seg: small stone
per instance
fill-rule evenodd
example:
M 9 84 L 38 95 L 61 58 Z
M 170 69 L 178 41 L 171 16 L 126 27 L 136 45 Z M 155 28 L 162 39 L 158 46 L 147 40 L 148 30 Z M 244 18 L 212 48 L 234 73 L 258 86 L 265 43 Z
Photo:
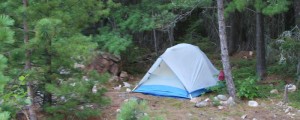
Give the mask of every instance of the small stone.
M 226 101 L 229 106 L 232 106 L 236 104 L 233 98 L 231 97 L 229 97 L 227 101 Z
M 295 92 L 297 88 L 296 89 L 296 85 L 290 84 L 288 86 L 288 92 Z
M 98 89 L 97 91 L 97 86 L 95 84 L 92 89 L 92 93 L 97 93 Z
M 247 114 L 243 115 L 242 114 L 241 118 L 244 119 L 247 117 Z
M 279 93 L 277 89 L 274 89 L 269 92 L 272 94 L 278 94 Z
M 121 71 L 120 76 L 120 80 L 122 80 L 123 81 L 128 79 L 128 73 L 124 71 Z
M 132 85 L 126 82 L 123 82 L 124 86 L 124 87 L 128 88 L 132 87 L 130 86 Z
M 220 104 L 226 106 L 232 106 L 236 104 L 232 97 L 229 97 L 227 101 L 220 101 Z
M 228 98 L 224 95 L 217 95 L 217 98 L 222 101 L 226 101 Z
M 224 106 L 218 106 L 219 111 L 220 110 L 224 109 Z
M 195 107 L 199 107 L 197 108 L 208 106 L 210 104 L 206 101 L 200 101 L 202 102 L 197 102 L 195 105 Z
M 287 115 L 292 116 L 296 115 L 294 114 L 293 114 L 289 112 L 288 111 Z
M 190 113 L 188 113 L 188 116 L 192 116 L 192 114 Z
M 289 106 L 285 109 L 285 113 L 287 113 L 291 111 L 293 109 L 291 108 L 293 107 Z
M 216 95 L 213 99 L 216 101 L 219 101 L 218 97 Z
M 275 105 L 282 106 L 285 104 L 281 101 L 279 102 Z
M 258 120 L 255 118 L 251 119 L 254 120 Z
M 248 106 L 253 107 L 257 107 L 258 105 L 259 104 L 255 101 L 248 101 Z
M 114 90 L 120 90 L 122 86 L 120 85 L 116 87 L 113 87 Z
M 131 92 L 131 89 L 127 88 L 126 87 L 126 92 Z
M 117 109 L 116 112 L 118 113 L 122 110 L 119 109 Z

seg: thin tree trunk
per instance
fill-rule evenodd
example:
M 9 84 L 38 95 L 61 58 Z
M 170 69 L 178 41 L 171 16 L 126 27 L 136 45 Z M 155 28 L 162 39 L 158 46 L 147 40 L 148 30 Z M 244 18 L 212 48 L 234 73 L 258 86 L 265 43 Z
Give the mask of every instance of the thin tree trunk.
M 157 57 L 158 55 L 158 49 L 157 42 L 156 31 L 157 30 L 153 29 L 153 35 L 154 41 L 155 53 Z
M 263 80 L 266 74 L 266 66 L 265 49 L 265 44 L 264 35 L 263 16 L 261 12 L 259 11 L 257 11 L 256 14 L 256 53 L 257 65 L 256 63 L 257 74 L 260 80 Z
M 33 104 L 34 104 L 33 97 L 34 99 L 34 94 L 32 90 L 32 83 L 33 82 L 29 81 L 27 83 L 27 94 L 30 99 L 31 102 L 29 106 L 29 119 L 32 120 L 37 120 L 37 117 L 33 107 L 34 107 Z M 28 25 L 26 17 L 27 17 L 25 12 L 24 14 L 23 21 L 23 28 L 24 32 L 23 30 L 24 36 L 24 45 L 29 44 Z M 31 55 L 31 51 L 28 49 L 26 49 L 25 52 L 25 60 L 26 58 L 24 69 L 27 70 L 31 69 L 31 58 L 30 60 Z M 23 0 L 23 7 L 26 9 L 28 5 L 28 0 Z
M 237 41 L 238 41 L 240 37 L 238 36 L 240 36 L 239 33 L 240 33 L 239 28 L 239 21 L 240 23 L 238 16 L 239 18 L 238 13 L 239 12 L 234 11 L 236 12 L 231 13 L 230 16 L 231 20 L 230 18 L 230 37 L 228 47 L 229 54 L 230 56 L 234 54 L 237 50 Z
M 295 17 L 294 15 L 295 19 L 295 22 L 298 27 L 300 27 L 300 0 L 294 0 L 293 3 L 294 7 L 294 11 Z
M 223 0 L 217 0 L 218 11 L 218 15 L 219 33 L 221 49 L 221 55 L 222 59 L 223 67 L 224 70 L 227 87 L 227 88 L 229 95 L 235 99 L 236 99 L 235 90 L 235 88 L 231 72 L 231 68 L 228 54 L 227 43 L 226 33 L 225 26 L 224 9 L 224 7 Z
M 174 28 L 172 26 L 170 29 L 169 27 L 168 34 L 169 39 L 170 43 L 170 46 L 173 46 L 174 40 Z

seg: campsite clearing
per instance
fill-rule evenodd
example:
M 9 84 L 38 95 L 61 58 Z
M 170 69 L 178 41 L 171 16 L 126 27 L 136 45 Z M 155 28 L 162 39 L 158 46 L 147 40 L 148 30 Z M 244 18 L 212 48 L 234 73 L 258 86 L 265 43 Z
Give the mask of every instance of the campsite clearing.
M 215 106 L 210 106 L 199 108 L 194 107 L 195 104 L 189 101 L 189 99 L 178 99 L 146 95 L 139 93 L 128 93 L 122 90 L 120 91 L 112 89 L 108 89 L 110 90 L 106 93 L 106 96 L 110 97 L 112 101 L 111 105 L 107 106 L 104 110 L 102 114 L 101 118 L 97 118 L 92 120 L 112 120 L 116 119 L 117 111 L 125 100 L 131 97 L 138 97 L 143 99 L 147 101 L 151 112 L 147 114 L 151 116 L 159 116 L 167 120 L 201 120 L 199 119 L 206 120 L 241 120 L 243 115 L 246 115 L 246 120 L 251 120 L 255 118 L 259 120 L 299 120 L 300 116 L 300 112 L 295 108 L 287 112 L 286 111 L 286 106 L 279 105 L 281 99 L 275 95 L 274 98 L 257 99 L 255 100 L 259 103 L 259 107 L 250 107 L 247 105 L 248 101 L 240 101 L 237 105 L 230 107 L 224 107 L 224 109 L 219 109 Z M 207 93 L 199 98 L 203 100 L 210 97 L 216 95 L 213 93 Z M 138 78 L 136 81 L 132 81 L 131 83 L 134 84 L 138 82 Z

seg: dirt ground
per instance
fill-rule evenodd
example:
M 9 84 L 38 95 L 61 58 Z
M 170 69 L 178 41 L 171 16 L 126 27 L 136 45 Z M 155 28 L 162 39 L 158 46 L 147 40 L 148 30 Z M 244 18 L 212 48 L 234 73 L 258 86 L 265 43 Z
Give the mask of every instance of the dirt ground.
M 219 109 L 215 106 L 209 106 L 202 108 L 198 108 L 194 107 L 195 103 L 190 102 L 190 100 L 186 99 L 178 99 L 154 96 L 137 93 L 131 93 L 125 92 L 125 87 L 120 90 L 114 90 L 111 86 L 106 94 L 112 101 L 110 105 L 105 108 L 102 112 L 101 117 L 95 120 L 115 120 L 118 112 L 117 111 L 125 100 L 131 97 L 138 97 L 146 100 L 150 109 L 150 113 L 148 113 L 151 117 L 155 116 L 159 116 L 167 120 L 241 120 L 243 115 L 247 115 L 245 119 L 246 120 L 300 120 L 300 110 L 293 108 L 291 110 L 287 111 L 288 106 L 282 105 L 280 104 L 281 98 L 279 97 L 271 98 L 257 99 L 255 100 L 259 103 L 259 107 L 251 107 L 247 105 L 247 101 L 241 101 L 237 104 L 235 106 L 227 107 L 223 109 Z M 210 97 L 216 95 L 213 93 L 209 93 L 197 98 L 203 100 Z M 131 84 L 134 85 L 138 82 L 136 81 L 132 81 Z

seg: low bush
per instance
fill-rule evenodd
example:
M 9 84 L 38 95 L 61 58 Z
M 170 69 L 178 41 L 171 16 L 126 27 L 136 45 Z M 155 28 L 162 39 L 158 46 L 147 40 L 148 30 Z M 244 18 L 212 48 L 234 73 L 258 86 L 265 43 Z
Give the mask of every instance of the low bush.
M 241 98 L 243 98 L 252 99 L 257 97 L 261 97 L 261 95 L 259 91 L 259 87 L 257 83 L 257 79 L 254 77 L 249 77 L 243 80 L 238 80 L 234 83 L 236 83 L 237 92 L 237 96 Z
M 147 114 L 148 108 L 147 103 L 146 101 L 142 101 L 138 102 L 137 100 L 129 100 L 129 101 L 124 103 L 121 107 L 121 111 L 117 116 L 117 120 L 150 120 L 150 118 Z

